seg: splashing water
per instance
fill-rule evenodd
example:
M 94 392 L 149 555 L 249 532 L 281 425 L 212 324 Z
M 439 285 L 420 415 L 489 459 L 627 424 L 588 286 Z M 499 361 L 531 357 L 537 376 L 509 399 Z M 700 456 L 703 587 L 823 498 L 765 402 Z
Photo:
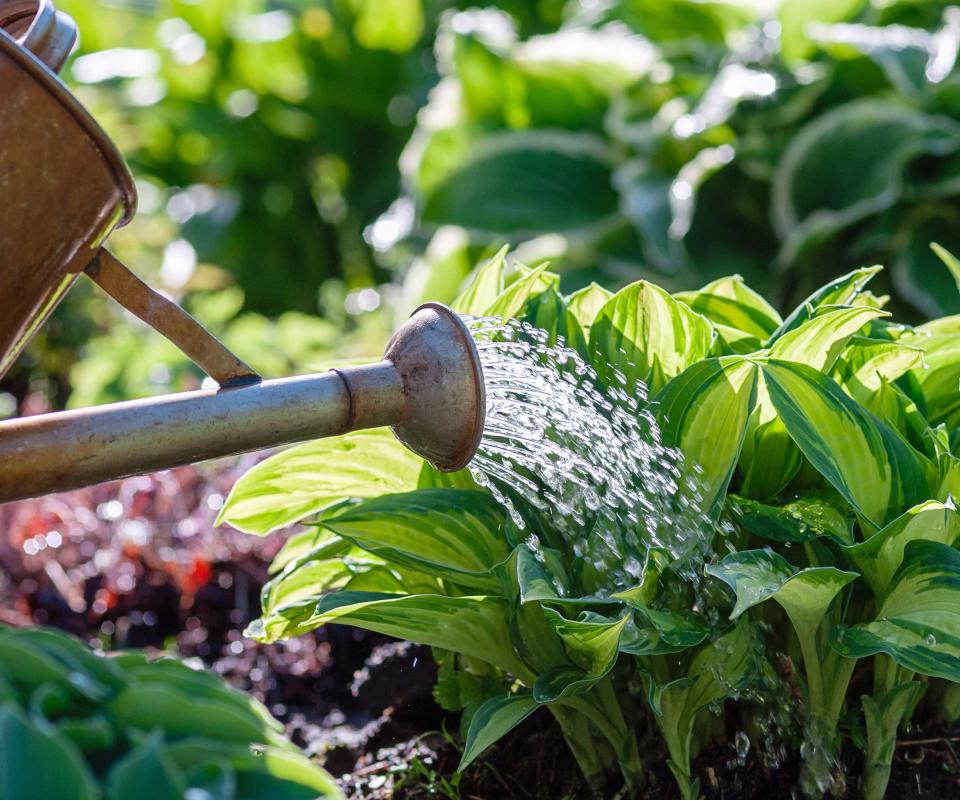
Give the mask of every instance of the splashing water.
M 551 345 L 545 331 L 515 320 L 471 318 L 465 319 L 476 341 L 484 375 L 486 394 L 486 423 L 482 442 L 470 469 L 476 482 L 489 488 L 510 513 L 515 523 L 529 532 L 528 543 L 536 555 L 557 536 L 605 576 L 604 591 L 615 592 L 638 583 L 648 551 L 653 547 L 666 549 L 677 562 L 690 564 L 685 576 L 695 578 L 701 571 L 694 566 L 709 548 L 714 525 L 704 512 L 697 467 L 685 464 L 681 452 L 662 443 L 660 429 L 642 383 L 629 394 L 625 377 L 616 373 L 613 386 L 603 386 L 593 368 L 561 339 Z M 524 503 L 533 507 L 547 524 L 535 531 L 524 511 Z

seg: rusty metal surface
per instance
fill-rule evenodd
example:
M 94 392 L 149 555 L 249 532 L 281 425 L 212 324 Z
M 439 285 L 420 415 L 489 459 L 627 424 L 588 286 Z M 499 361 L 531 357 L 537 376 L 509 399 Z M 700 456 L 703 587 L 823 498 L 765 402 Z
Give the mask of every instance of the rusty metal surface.
M 482 368 L 473 338 L 458 315 L 440 303 L 427 303 L 417 309 L 404 326 L 400 328 L 388 344 L 384 358 L 396 366 L 402 377 L 408 402 L 403 419 L 393 427 L 394 433 L 405 445 L 443 471 L 455 471 L 466 466 L 475 453 L 483 433 L 485 417 L 485 392 Z
M 56 10 L 51 0 L 0 0 L 0 28 L 4 29 L 24 47 L 55 72 L 59 72 L 76 42 L 78 34 L 75 23 L 69 16 Z
M 0 316 L 0 376 L 4 373 L 92 258 L 108 234 L 132 216 L 137 202 L 133 181 L 121 157 L 102 130 L 48 67 L 0 28 L 0 200 L 0 303 L 5 311 Z
M 346 432 L 350 409 L 349 395 L 342 380 L 333 372 L 323 374 L 271 381 L 245 387 L 207 392 L 194 392 L 11 420 L 0 424 L 0 502 L 82 487 L 107 480 L 277 445 Z
M 467 465 L 482 437 L 484 414 L 483 376 L 473 341 L 460 318 L 441 304 L 430 304 L 418 310 L 389 342 L 384 362 L 212 392 L 195 392 L 0 422 L 0 503 L 218 457 L 370 427 L 391 426 L 402 442 L 443 470 L 455 470 Z
M 230 351 L 181 307 L 152 289 L 105 249 L 101 249 L 86 272 L 103 290 L 128 310 L 163 335 L 180 349 L 222 387 L 260 381 L 259 375 Z

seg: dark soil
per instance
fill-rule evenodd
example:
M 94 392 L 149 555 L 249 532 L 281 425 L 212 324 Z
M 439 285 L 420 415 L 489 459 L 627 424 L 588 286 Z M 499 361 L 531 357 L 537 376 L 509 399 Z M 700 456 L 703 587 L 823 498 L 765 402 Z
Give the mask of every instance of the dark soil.
M 260 539 L 213 526 L 216 511 L 236 477 L 252 463 L 248 458 L 211 469 L 185 468 L 51 498 L 0 507 L 0 622 L 19 625 L 46 624 L 62 628 L 103 649 L 144 647 L 202 661 L 232 684 L 260 699 L 285 724 L 292 739 L 337 775 L 351 800 L 511 800 L 569 800 L 628 797 L 620 786 L 587 787 L 551 717 L 546 713 L 535 714 L 460 776 L 454 774 L 460 758 L 458 717 L 444 713 L 432 699 L 434 665 L 428 649 L 337 625 L 283 644 L 263 646 L 241 636 L 243 628 L 256 616 L 269 562 L 284 540 L 282 535 Z M 899 800 L 960 798 L 960 730 L 931 730 L 907 734 L 897 749 L 888 797 Z M 715 746 L 696 759 L 702 794 L 711 800 L 768 800 L 797 797 L 797 759 L 776 770 L 765 769 L 755 751 L 740 765 L 730 744 Z M 634 796 L 643 800 L 672 800 L 679 797 L 658 740 L 654 737 L 640 745 L 649 768 L 647 785 Z M 858 774 L 860 755 L 850 743 L 842 755 L 852 774 Z M 850 784 L 846 796 L 857 797 L 857 786 Z

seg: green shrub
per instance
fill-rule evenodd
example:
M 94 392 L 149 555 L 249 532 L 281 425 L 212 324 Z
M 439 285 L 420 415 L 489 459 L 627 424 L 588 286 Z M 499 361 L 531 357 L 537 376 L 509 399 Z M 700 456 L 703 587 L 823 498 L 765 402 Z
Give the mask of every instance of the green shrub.
M 192 788 L 198 796 L 240 800 L 311 800 L 343 797 L 330 776 L 312 764 L 283 737 L 282 726 L 260 705 L 209 673 L 194 670 L 171 658 L 150 659 L 134 651 L 107 658 L 96 655 L 73 638 L 49 629 L 16 629 L 0 626 L 0 795 L 6 800 L 137 800 L 148 797 L 160 800 L 181 800 Z
M 582 274 L 568 279 L 571 287 L 596 279 L 606 283 L 647 278 L 674 290 L 690 288 L 737 271 L 781 309 L 796 303 L 820 284 L 865 262 L 890 265 L 884 288 L 908 319 L 960 312 L 951 274 L 926 249 L 931 239 L 959 249 L 957 171 L 960 144 L 959 74 L 954 64 L 957 15 L 942 2 L 784 2 L 772 19 L 757 16 L 742 3 L 680 0 L 616 0 L 584 11 L 569 3 L 569 21 L 556 33 L 525 39 L 493 12 L 465 12 L 440 31 L 442 84 L 434 91 L 401 162 L 407 195 L 417 206 L 417 234 L 428 238 L 440 226 L 460 226 L 475 244 L 511 242 L 523 246 L 527 260 L 553 259 Z
M 947 317 L 915 328 L 894 323 L 865 285 L 879 268 L 860 269 L 821 288 L 784 319 L 735 275 L 673 297 L 643 281 L 612 295 L 595 286 L 565 299 L 557 292 L 557 276 L 517 266 L 512 275 L 501 255 L 483 268 L 457 304 L 460 311 L 525 317 L 576 342 L 602 375 L 618 370 L 652 384 L 651 399 L 642 405 L 657 415 L 664 440 L 700 468 L 709 553 L 694 567 L 652 546 L 636 586 L 616 586 L 577 555 L 576 542 L 550 535 L 551 518 L 524 508 L 525 521 L 551 545 L 535 556 L 505 510 L 466 473 L 442 475 L 402 448 L 387 431 L 365 431 L 296 447 L 259 464 L 237 483 L 222 512 L 222 520 L 259 535 L 299 522 L 308 525 L 279 552 L 263 595 L 263 615 L 249 633 L 264 642 L 290 637 L 329 623 L 353 625 L 431 645 L 439 651 L 438 699 L 446 708 L 463 708 L 466 740 L 463 765 L 540 707 L 553 713 L 585 775 L 596 780 L 616 764 L 631 786 L 644 780 L 636 736 L 654 726 L 661 732 L 683 797 L 698 797 L 691 759 L 710 741 L 725 698 L 740 698 L 725 707 L 767 751 L 804 742 L 804 789 L 813 796 L 840 785 L 843 770 L 836 760 L 841 724 L 865 750 L 864 795 L 882 798 L 899 724 L 930 718 L 920 697 L 955 697 L 960 674 L 960 519 L 952 499 L 960 483 L 957 424 L 960 407 L 960 318 Z M 709 332 L 705 350 L 690 346 L 693 328 Z M 578 533 L 582 542 L 592 534 L 587 523 Z

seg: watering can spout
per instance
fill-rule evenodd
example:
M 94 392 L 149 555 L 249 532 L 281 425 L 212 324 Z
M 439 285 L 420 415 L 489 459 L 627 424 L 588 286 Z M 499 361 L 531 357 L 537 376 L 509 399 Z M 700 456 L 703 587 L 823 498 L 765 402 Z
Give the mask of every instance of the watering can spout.
M 466 326 L 456 314 L 441 304 L 430 303 L 420 307 L 392 338 L 380 363 L 214 391 L 192 392 L 0 422 L 0 503 L 259 449 L 340 434 L 356 429 L 390 426 L 405 445 L 444 472 L 465 467 L 476 450 L 483 432 L 485 408 L 483 375 L 476 347 Z

